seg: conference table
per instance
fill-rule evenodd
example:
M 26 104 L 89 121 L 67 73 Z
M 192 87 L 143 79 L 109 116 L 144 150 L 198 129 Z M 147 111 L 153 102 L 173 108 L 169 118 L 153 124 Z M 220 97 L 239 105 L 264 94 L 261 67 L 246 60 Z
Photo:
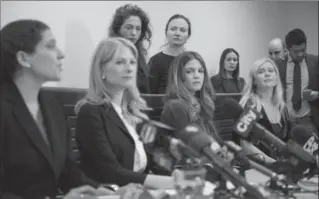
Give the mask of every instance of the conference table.
M 249 170 L 247 171 L 246 172 L 246 178 L 249 183 L 256 185 L 264 185 L 269 179 L 270 178 L 254 170 Z M 161 197 L 158 196 L 163 194 L 163 192 L 173 197 L 176 194 L 175 190 L 149 190 L 149 193 L 156 199 Z M 317 194 L 311 193 L 296 193 L 292 196 L 297 199 L 318 199 L 318 192 Z M 205 185 L 204 192 L 203 190 L 203 195 L 210 195 L 215 187 L 212 183 L 207 182 Z M 113 196 L 104 196 L 97 198 L 100 199 L 120 199 L 120 196 L 116 195 L 111 195 Z M 318 184 L 318 177 L 314 177 L 316 178 L 311 179 L 311 181 Z M 289 199 L 286 197 L 278 197 L 276 198 L 285 199 Z M 266 198 L 273 199 L 276 197 L 270 196 Z

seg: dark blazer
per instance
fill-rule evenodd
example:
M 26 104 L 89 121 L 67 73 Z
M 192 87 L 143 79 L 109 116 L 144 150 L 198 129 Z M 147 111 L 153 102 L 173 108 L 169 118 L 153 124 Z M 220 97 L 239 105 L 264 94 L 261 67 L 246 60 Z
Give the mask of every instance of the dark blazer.
M 76 139 L 78 143 L 81 154 L 81 161 L 82 167 L 86 174 L 93 179 L 101 183 L 114 183 L 121 186 L 130 183 L 138 183 L 143 184 L 146 177 L 145 173 L 133 172 L 134 161 L 135 143 L 119 116 L 111 104 L 93 105 L 87 103 L 81 107 L 77 117 L 76 134 Z
M 97 188 L 97 184 L 85 177 L 81 171 L 77 169 L 75 163 L 70 156 L 71 151 L 70 144 L 70 134 L 62 107 L 55 98 L 48 93 L 40 91 L 39 96 L 39 102 L 42 111 L 48 137 L 51 147 L 46 144 L 38 129 L 36 124 L 15 84 L 11 82 L 4 85 L 2 89 L 1 104 L 1 121 L 2 129 L 1 133 L 2 143 L 1 150 L 3 150 L 1 180 L 3 186 L 1 190 L 3 194 L 2 198 L 9 199 L 21 198 L 28 199 L 33 199 L 56 196 L 59 189 L 63 190 L 65 194 L 70 189 L 82 185 L 89 184 Z
M 309 79 L 309 83 L 308 88 L 315 91 L 319 91 L 319 71 L 318 56 L 307 54 L 305 58 L 306 63 L 308 68 Z M 280 75 L 280 76 L 284 91 L 284 97 L 286 101 L 286 89 L 287 88 L 286 83 L 286 75 L 288 58 L 287 55 L 284 60 L 280 60 L 276 62 Z M 312 117 L 313 115 L 313 120 L 318 130 L 319 130 L 319 99 L 316 100 L 311 102 L 310 102 Z

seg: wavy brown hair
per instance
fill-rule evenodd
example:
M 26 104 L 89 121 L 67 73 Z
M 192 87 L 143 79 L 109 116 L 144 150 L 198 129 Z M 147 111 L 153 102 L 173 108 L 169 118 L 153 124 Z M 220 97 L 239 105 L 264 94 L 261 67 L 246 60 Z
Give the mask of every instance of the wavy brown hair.
M 203 123 L 206 130 L 210 132 L 214 129 L 214 125 L 213 121 L 215 106 L 214 102 L 215 98 L 215 92 L 209 78 L 206 65 L 203 59 L 199 53 L 192 51 L 185 51 L 174 59 L 170 67 L 168 78 L 168 85 L 164 99 L 165 102 L 170 99 L 179 98 L 184 100 L 190 105 L 189 114 L 192 122 L 199 119 Z M 183 70 L 186 64 L 190 61 L 195 59 L 199 61 L 204 70 L 204 80 L 202 88 L 197 92 L 193 94 L 187 89 L 184 83 Z

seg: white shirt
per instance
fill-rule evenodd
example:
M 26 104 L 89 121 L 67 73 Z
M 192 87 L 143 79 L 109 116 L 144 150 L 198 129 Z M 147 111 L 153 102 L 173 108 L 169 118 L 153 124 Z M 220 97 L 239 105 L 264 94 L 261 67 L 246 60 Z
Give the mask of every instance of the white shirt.
M 143 172 L 145 169 L 147 165 L 147 157 L 144 146 L 143 142 L 140 140 L 139 136 L 136 131 L 135 127 L 133 126 L 128 122 L 126 120 L 124 117 L 122 109 L 116 104 L 112 102 L 112 104 L 115 110 L 121 119 L 129 133 L 134 141 L 135 145 L 134 162 L 133 171 L 138 172 Z

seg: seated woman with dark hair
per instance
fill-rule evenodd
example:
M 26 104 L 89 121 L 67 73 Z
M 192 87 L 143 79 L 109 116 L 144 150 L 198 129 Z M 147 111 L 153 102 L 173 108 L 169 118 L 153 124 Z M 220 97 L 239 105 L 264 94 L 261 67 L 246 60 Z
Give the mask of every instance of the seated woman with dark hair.
M 171 66 L 168 77 L 168 85 L 164 101 L 164 106 L 160 121 L 174 128 L 175 132 L 167 132 L 170 133 L 180 133 L 188 124 L 194 124 L 198 126 L 214 140 L 220 139 L 215 128 L 213 119 L 214 113 L 214 103 L 215 93 L 210 81 L 209 80 L 206 66 L 204 60 L 197 52 L 190 51 L 186 51 L 174 59 Z M 157 162 L 159 166 L 167 172 L 171 172 L 176 166 L 184 166 L 186 160 L 180 149 L 180 142 L 174 138 L 166 136 L 161 136 L 162 132 L 155 144 L 154 155 L 155 158 L 161 154 L 165 156 L 170 161 Z M 212 171 L 213 172 L 208 172 L 208 176 L 207 180 L 214 181 L 221 176 Z
M 1 111 L 0 164 L 1 171 L 0 176 L 0 196 L 4 199 L 43 199 L 47 197 L 54 197 L 59 194 L 59 189 L 64 194 L 69 192 L 63 199 L 76 198 L 88 193 L 96 195 L 98 184 L 88 179 L 77 167 L 71 156 L 70 147 L 71 143 L 70 134 L 62 107 L 56 98 L 48 93 L 40 91 L 42 85 L 48 81 L 59 81 L 61 77 L 63 53 L 57 46 L 57 42 L 49 26 L 40 21 L 34 20 L 18 20 L 5 25 L 1 30 Z M 87 185 L 72 190 L 71 189 L 82 185 Z M 103 187 L 99 189 L 106 191 Z
M 239 55 L 237 51 L 235 49 L 231 48 L 226 48 L 222 53 L 219 63 L 219 73 L 211 78 L 211 81 L 216 93 L 240 93 L 242 92 L 245 85 L 245 81 L 243 78 L 239 77 L 240 72 Z

